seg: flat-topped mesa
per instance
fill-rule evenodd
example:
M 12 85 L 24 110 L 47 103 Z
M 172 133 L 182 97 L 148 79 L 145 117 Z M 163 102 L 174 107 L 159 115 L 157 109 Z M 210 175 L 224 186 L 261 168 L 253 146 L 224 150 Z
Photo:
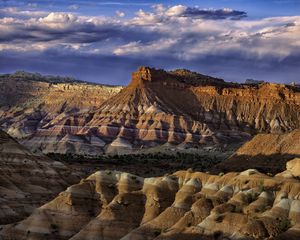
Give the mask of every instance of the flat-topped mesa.
M 138 68 L 138 71 L 132 73 L 132 77 L 131 86 L 136 86 L 146 81 L 149 82 L 161 82 L 165 84 L 172 82 L 177 82 L 185 84 L 197 86 L 202 85 L 207 85 L 218 86 L 229 85 L 222 79 L 216 78 L 204 75 L 185 69 L 178 69 L 171 71 L 165 71 L 161 69 L 157 69 L 143 66 Z
M 157 69 L 143 66 L 138 68 L 138 71 L 132 73 L 132 80 L 130 85 L 137 85 L 144 82 L 145 81 L 154 81 L 165 80 L 168 78 L 170 78 L 169 74 L 165 71 L 160 69 Z
M 178 79 L 182 82 L 187 83 L 191 85 L 215 85 L 219 86 L 221 85 L 230 84 L 221 79 L 205 75 L 195 72 L 185 69 L 175 69 L 177 70 L 169 71 L 169 75 L 170 74 Z

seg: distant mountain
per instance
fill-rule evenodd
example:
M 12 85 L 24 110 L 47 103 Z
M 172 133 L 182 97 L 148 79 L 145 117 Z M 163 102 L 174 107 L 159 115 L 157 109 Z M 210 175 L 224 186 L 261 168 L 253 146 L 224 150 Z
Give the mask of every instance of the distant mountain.
M 55 83 L 53 84 L 62 83 L 81 83 L 93 84 L 97 85 L 97 83 L 92 83 L 76 79 L 72 77 L 64 76 L 63 76 L 43 75 L 39 73 L 34 73 L 23 71 L 16 71 L 15 73 L 11 74 L 0 74 L 0 81 L 3 80 L 11 80 L 30 81 L 42 82 L 51 83 Z
M 39 149 L 45 152 L 74 153 L 95 155 L 105 153 L 124 153 L 143 150 L 147 148 L 163 146 L 183 149 L 198 148 L 205 146 L 219 145 L 225 147 L 233 143 L 242 143 L 259 132 L 286 132 L 300 127 L 300 90 L 291 86 L 267 83 L 256 85 L 230 83 L 223 80 L 200 74 L 183 69 L 172 71 L 167 71 L 146 67 L 140 67 L 137 72 L 132 73 L 132 82 L 126 87 L 110 87 L 62 83 L 53 86 L 42 82 L 34 82 L 30 83 L 23 81 L 7 81 L 0 86 L 1 93 L 13 95 L 8 102 L 3 104 L 0 123 L 6 130 L 32 149 Z

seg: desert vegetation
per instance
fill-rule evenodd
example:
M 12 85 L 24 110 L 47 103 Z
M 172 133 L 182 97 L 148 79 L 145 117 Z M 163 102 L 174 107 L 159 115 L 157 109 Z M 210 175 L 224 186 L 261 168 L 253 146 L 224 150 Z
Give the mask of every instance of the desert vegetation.
M 49 153 L 47 156 L 54 160 L 59 161 L 73 168 L 77 169 L 78 172 L 83 172 L 88 175 L 97 170 L 102 170 L 107 169 L 114 170 L 125 171 L 142 176 L 156 176 L 184 169 L 192 169 L 196 171 L 210 171 L 211 168 L 223 160 L 223 156 L 219 156 L 210 154 L 196 154 L 180 152 L 177 152 L 173 154 L 168 154 L 160 152 L 155 153 L 139 154 L 111 155 L 102 155 L 91 157 L 82 155 Z

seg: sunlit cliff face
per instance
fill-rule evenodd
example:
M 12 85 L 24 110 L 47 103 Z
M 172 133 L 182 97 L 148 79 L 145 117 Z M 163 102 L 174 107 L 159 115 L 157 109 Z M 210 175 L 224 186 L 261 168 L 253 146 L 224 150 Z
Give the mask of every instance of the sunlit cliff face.
M 281 84 L 266 83 L 258 85 L 237 84 L 183 69 L 167 71 L 146 67 L 141 67 L 132 74 L 132 79 L 129 85 L 122 88 L 77 82 L 52 84 L 40 81 L 14 80 L 14 75 L 5 75 L 1 81 L 0 95 L 3 105 L 0 109 L 1 127 L 14 137 L 19 139 L 30 148 L 36 150 L 41 150 L 46 153 L 51 152 L 96 155 L 103 153 L 113 153 L 120 151 L 132 152 L 142 148 L 148 148 L 170 144 L 176 146 L 190 148 L 194 146 L 240 143 L 259 132 L 286 132 L 299 127 L 300 105 L 300 97 L 298 88 Z

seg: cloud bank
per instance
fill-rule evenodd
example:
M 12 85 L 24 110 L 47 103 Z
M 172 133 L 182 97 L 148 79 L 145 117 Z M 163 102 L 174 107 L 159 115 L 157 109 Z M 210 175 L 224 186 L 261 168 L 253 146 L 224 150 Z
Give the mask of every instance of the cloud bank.
M 299 76 L 300 50 L 300 16 L 276 17 L 252 20 L 248 19 L 246 12 L 227 8 L 221 9 L 204 9 L 179 5 L 168 7 L 160 4 L 153 6 L 152 11 L 145 11 L 141 9 L 132 17 L 127 17 L 124 12 L 117 10 L 115 17 L 77 15 L 70 10 L 76 11 L 79 7 L 74 5 L 69 5 L 70 12 L 51 12 L 39 11 L 34 8 L 22 11 L 17 8 L 6 8 L 0 9 L 0 63 L 3 63 L 4 69 L 8 71 L 22 67 L 32 69 L 35 65 L 38 69 L 33 70 L 75 75 L 90 80 L 124 84 L 129 80 L 124 78 L 124 73 L 129 74 L 138 65 L 148 64 L 152 66 L 165 68 L 184 67 L 236 81 L 248 78 L 265 78 L 272 81 L 297 81 L 296 77 Z M 63 69 L 56 67 L 51 61 L 65 61 Z M 77 71 L 76 66 L 86 66 L 86 70 Z M 118 68 L 119 74 L 108 70 Z M 25 59 L 31 59 L 27 63 L 21 62 Z M 101 79 L 97 76 L 102 73 Z

